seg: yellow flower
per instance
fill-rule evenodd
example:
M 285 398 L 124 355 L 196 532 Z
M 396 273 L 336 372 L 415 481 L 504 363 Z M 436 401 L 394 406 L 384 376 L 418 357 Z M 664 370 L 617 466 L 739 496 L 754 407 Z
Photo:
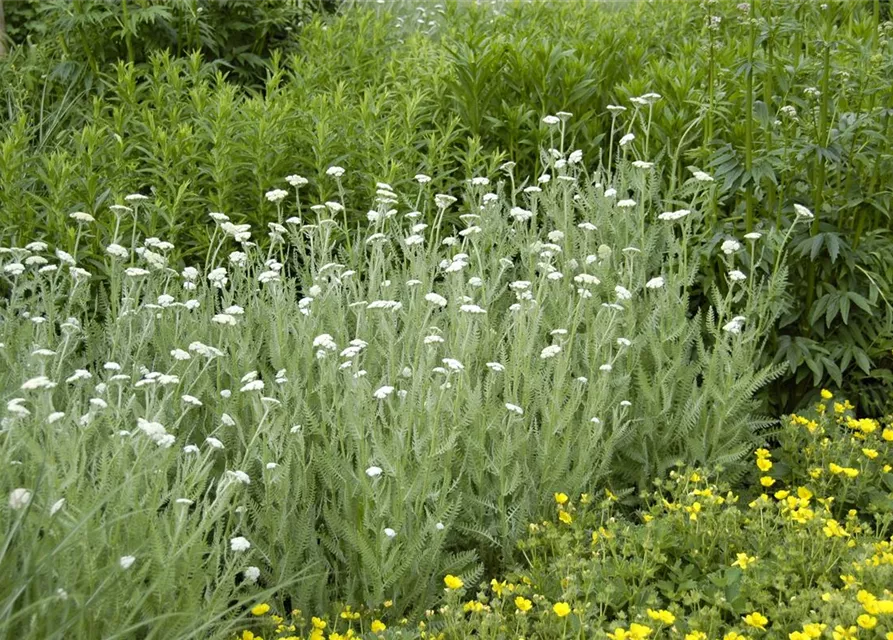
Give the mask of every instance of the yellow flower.
M 566 511 L 561 511 L 558 516 L 560 521 L 566 524 L 572 524 L 573 519 L 570 513 Z
M 857 624 L 861 627 L 865 629 L 872 629 L 876 626 L 878 621 L 877 618 L 867 614 L 861 614 L 857 619 Z
M 760 471 L 764 472 L 768 472 L 773 466 L 773 464 L 771 460 L 764 458 L 760 458 L 755 462 Z
M 877 458 L 879 454 L 877 450 L 869 448 L 862 448 L 862 453 L 868 458 L 873 460 L 873 459 Z
M 626 640 L 630 637 L 627 631 L 623 627 L 619 627 L 613 631 L 615 632 L 608 632 L 607 637 L 611 640 Z
M 241 640 L 265 640 L 260 636 L 256 636 L 252 631 L 244 630 L 241 635 Z
M 834 640 L 852 640 L 857 638 L 857 626 L 851 626 L 847 628 L 840 625 L 837 625 L 834 630 L 832 635 Z
M 698 515 L 701 511 L 702 505 L 698 502 L 694 502 L 691 506 L 685 507 L 686 511 L 689 513 L 689 518 L 692 522 L 698 519 Z
M 732 563 L 732 566 L 739 566 L 742 570 L 746 570 L 750 565 L 756 562 L 757 558 L 748 556 L 746 553 L 737 553 L 736 556 L 737 557 L 736 561 Z
M 813 497 L 813 493 L 805 487 L 798 487 L 797 490 L 798 497 L 802 500 L 809 500 Z
M 514 600 L 514 603 L 519 612 L 525 612 L 529 611 L 532 607 L 532 601 L 521 596 L 517 596 Z
M 842 466 L 838 465 L 835 463 L 830 463 L 829 466 L 829 471 L 833 474 L 838 475 L 842 473 L 843 473 L 844 469 Z
M 701 631 L 692 631 L 684 636 L 684 640 L 707 640 L 707 634 Z
M 886 441 L 893 441 L 893 428 L 885 428 L 882 432 L 881 437 Z
M 846 589 L 852 588 L 854 586 L 858 584 L 855 576 L 851 575 L 841 575 L 840 577 L 842 582 L 844 583 Z
M 701 478 L 700 474 L 696 472 L 693 472 L 690 477 L 691 482 L 698 482 L 702 479 Z
M 762 476 L 760 479 L 760 484 L 764 487 L 768 487 L 766 488 L 773 486 L 775 483 L 775 479 L 772 478 L 768 476 Z
M 313 628 L 321 630 L 327 627 L 327 623 L 319 618 L 314 616 L 311 620 Z
M 555 614 L 559 617 L 565 617 L 571 612 L 571 608 L 569 604 L 565 602 L 558 602 L 553 605 L 552 609 Z
M 783 500 L 787 498 L 790 494 L 790 492 L 786 490 L 780 490 L 775 492 L 774 497 L 778 500 Z
M 765 625 L 769 622 L 767 618 L 758 612 L 754 612 L 743 617 L 744 622 L 749 626 L 761 630 L 765 631 Z
M 652 633 L 652 629 L 650 627 L 637 623 L 631 623 L 629 631 L 629 637 L 633 640 L 644 640 Z
M 737 632 L 733 631 L 728 633 L 723 636 L 723 640 L 747 640 L 745 636 Z
M 448 574 L 444 579 L 444 583 L 447 588 L 451 590 L 458 590 L 464 586 L 464 582 L 458 577 Z
M 803 625 L 803 631 L 808 638 L 813 638 L 813 639 L 821 637 L 821 636 L 827 625 L 822 623 L 808 623 Z
M 805 633 L 801 631 L 795 631 L 788 634 L 789 640 L 810 640 L 810 636 Z
M 495 579 L 496 578 L 492 579 L 490 584 L 493 591 L 497 596 L 501 597 L 504 589 L 505 589 L 507 583 L 504 581 L 500 582 Z
M 826 536 L 830 538 L 833 537 L 847 537 L 849 535 L 839 524 L 835 519 L 827 519 L 823 530 Z
M 564 493 L 554 493 L 554 498 L 557 504 L 562 505 L 566 504 L 569 500 L 568 496 Z
M 479 612 L 484 611 L 485 605 L 479 601 L 473 600 L 465 603 L 462 609 L 466 612 Z
M 660 610 L 647 609 L 647 614 L 649 618 L 663 623 L 671 626 L 675 621 L 675 616 L 669 611 L 664 609 Z
M 843 469 L 844 474 L 849 478 L 854 478 L 858 476 L 859 474 L 859 470 L 852 468 L 847 467 Z
M 387 627 L 382 621 L 376 619 L 371 623 L 370 628 L 373 633 L 379 633 L 385 631 Z
M 822 389 L 821 391 L 821 395 L 822 399 L 827 400 L 829 400 L 833 398 L 833 394 L 829 391 L 826 389 Z
M 254 606 L 250 611 L 252 615 L 257 616 L 261 616 L 267 613 L 271 609 L 270 605 L 265 603 L 261 603 Z
M 755 454 L 758 459 L 769 458 L 771 457 L 771 453 L 766 449 L 764 448 L 760 448 L 755 451 Z

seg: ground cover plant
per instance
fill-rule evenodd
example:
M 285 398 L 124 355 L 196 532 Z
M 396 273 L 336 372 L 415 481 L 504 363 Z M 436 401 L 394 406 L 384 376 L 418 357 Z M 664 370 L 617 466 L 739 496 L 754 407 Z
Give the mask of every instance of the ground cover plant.
M 0 436 L 0 630 L 11 637 L 198 638 L 493 637 L 890 638 L 891 537 L 891 304 L 889 73 L 890 8 L 886 2 L 509 2 L 441 4 L 80 0 L 20 4 L 10 11 L 12 48 L 0 61 Z
M 708 639 L 784 638 L 795 639 L 893 638 L 893 542 L 891 538 L 893 485 L 893 424 L 854 416 L 849 402 L 823 390 L 818 403 L 802 414 L 786 418 L 775 449 L 757 448 L 751 456 L 747 481 L 737 489 L 698 468 L 678 467 L 643 493 L 639 509 L 624 509 L 622 498 L 609 490 L 578 495 L 554 492 L 552 517 L 530 524 L 520 547 L 524 561 L 510 573 L 483 580 L 465 574 L 444 576 L 444 601 L 417 622 L 391 616 L 391 603 L 363 611 L 345 607 L 327 619 L 300 611 L 287 612 L 260 601 L 252 611 L 259 619 L 241 634 L 241 638 L 333 637 L 402 638 L 549 638 L 558 637 L 642 640 L 649 638 Z

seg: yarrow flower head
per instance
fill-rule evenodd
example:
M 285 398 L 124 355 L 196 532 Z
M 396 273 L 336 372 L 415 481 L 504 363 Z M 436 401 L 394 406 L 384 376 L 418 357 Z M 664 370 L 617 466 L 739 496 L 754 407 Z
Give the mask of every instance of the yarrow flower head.
M 810 220 L 814 218 L 814 214 L 806 207 L 797 203 L 793 205 L 796 214 L 799 219 Z

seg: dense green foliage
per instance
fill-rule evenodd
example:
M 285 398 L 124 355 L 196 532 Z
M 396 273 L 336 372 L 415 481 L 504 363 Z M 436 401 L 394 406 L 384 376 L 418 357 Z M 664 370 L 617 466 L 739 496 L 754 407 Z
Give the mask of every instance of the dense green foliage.
M 875 615 L 854 588 L 858 581 L 879 598 L 893 558 L 889 547 L 892 427 L 853 417 L 893 410 L 893 87 L 893 24 L 886 0 L 812 0 L 426 3 L 277 0 L 25 0 L 6 4 L 12 51 L 0 61 L 0 467 L 0 634 L 20 637 L 227 638 L 248 628 L 249 606 L 268 599 L 280 613 L 362 607 L 361 623 L 347 611 L 325 631 L 340 640 L 381 615 L 397 634 L 426 618 L 419 635 L 552 637 L 561 632 L 643 640 L 644 607 L 669 606 L 689 640 L 745 630 L 739 620 L 751 608 L 770 614 L 773 631 L 790 633 L 816 612 L 845 639 L 857 615 Z M 518 570 L 518 593 L 532 600 L 529 617 L 495 588 L 461 605 L 463 586 Z M 872 557 L 877 563 L 825 600 L 832 574 Z M 730 569 L 730 544 L 760 558 L 756 571 Z M 783 491 L 738 508 L 726 484 L 750 499 L 755 483 Z M 321 627 L 295 612 L 300 634 L 322 640 Z M 774 416 L 805 405 L 811 413 L 777 426 Z M 831 403 L 822 386 L 844 391 L 857 405 Z M 290 627 L 269 619 L 263 633 L 287 638 Z M 799 599 L 777 608 L 789 588 Z
M 678 467 L 641 495 L 640 508 L 631 512 L 611 490 L 592 494 L 554 493 L 553 511 L 547 519 L 531 523 L 519 546 L 524 559 L 508 572 L 489 579 L 467 574 L 448 578 L 442 605 L 429 611 L 422 624 L 396 619 L 390 607 L 378 607 L 327 617 L 327 629 L 348 638 L 351 631 L 371 637 L 443 640 L 523 638 L 594 638 L 600 640 L 745 640 L 749 638 L 853 640 L 859 638 L 893 638 L 893 509 L 893 423 L 855 418 L 845 401 L 824 399 L 805 415 L 786 418 L 777 450 L 756 449 L 747 483 L 734 487 L 698 469 Z M 313 612 L 288 612 L 274 599 L 268 616 L 249 625 L 249 630 L 271 640 L 308 636 Z M 374 635 L 373 620 L 385 621 L 388 628 Z M 272 618 L 277 614 L 286 617 L 283 625 Z
M 761 415 L 753 394 L 784 369 L 758 366 L 758 357 L 786 300 L 784 266 L 748 277 L 738 268 L 765 253 L 781 254 L 794 228 L 717 249 L 690 239 L 707 211 L 713 183 L 691 179 L 686 186 L 691 210 L 663 213 L 653 168 L 621 159 L 618 174 L 586 171 L 581 153 L 555 153 L 544 186 L 522 189 L 510 166 L 497 186 L 478 176 L 465 194 L 462 230 L 447 238 L 420 219 L 441 219 L 454 204 L 450 196 L 432 195 L 425 179 L 400 195 L 380 184 L 367 229 L 342 244 L 344 207 L 336 201 L 310 209 L 300 203 L 301 189 L 268 192 L 273 243 L 268 250 L 251 242 L 253 231 L 217 213 L 208 253 L 197 269 L 171 269 L 172 246 L 164 240 L 168 216 L 162 205 L 131 196 L 94 218 L 81 211 L 67 222 L 77 248 L 68 256 L 39 243 L 0 250 L 0 268 L 12 291 L 0 314 L 0 384 L 7 404 L 0 440 L 0 458 L 12 471 L 0 486 L 4 495 L 22 486 L 33 493 L 33 508 L 7 532 L 7 567 L 18 566 L 18 580 L 4 580 L 5 623 L 45 638 L 56 629 L 101 637 L 130 624 L 182 637 L 231 624 L 230 602 L 255 595 L 238 583 L 250 560 L 262 565 L 263 585 L 281 590 L 295 582 L 293 602 L 322 609 L 338 598 L 369 606 L 393 598 L 399 612 L 418 614 L 433 600 L 442 573 L 505 565 L 528 521 L 542 513 L 542 489 L 584 492 L 595 486 L 643 487 L 680 462 L 722 469 L 737 478 L 773 421 Z M 718 252 L 729 274 L 693 315 L 690 293 L 703 255 Z M 60 583 L 73 597 L 97 601 L 87 610 L 45 611 L 40 625 L 25 625 L 24 611 L 48 608 Z M 133 577 L 118 577 L 117 558 L 132 555 L 141 560 Z M 256 550 L 242 557 L 227 550 L 233 537 L 245 536 Z M 136 595 L 125 584 L 151 577 L 150 584 Z M 104 246 L 101 262 L 79 247 Z M 204 618 L 190 614 L 203 597 L 208 602 Z M 57 516 L 50 506 L 63 497 L 69 506 Z M 396 203 L 415 200 L 419 210 L 407 212 Z M 132 221 L 142 219 L 152 237 L 145 237 Z M 342 191 L 340 170 L 327 178 Z M 606 184 L 639 200 L 619 199 Z
M 437 190 L 477 172 L 493 177 L 502 160 L 516 161 L 524 176 L 542 170 L 538 149 L 549 142 L 539 118 L 562 109 L 576 114 L 567 131 L 592 164 L 607 163 L 622 133 L 651 131 L 630 145 L 641 159 L 658 161 L 664 188 L 672 192 L 693 165 L 715 175 L 718 183 L 711 217 L 696 232 L 706 242 L 730 234 L 788 226 L 793 201 L 803 202 L 818 214 L 812 226 L 797 233 L 792 271 L 797 304 L 784 316 L 763 357 L 789 363 L 789 376 L 771 389 L 772 406 L 793 407 L 819 382 L 850 389 L 860 405 L 876 412 L 890 403 L 893 312 L 891 308 L 891 192 L 885 179 L 893 170 L 889 77 L 893 71 L 887 4 L 871 0 L 822 4 L 795 0 L 761 0 L 743 11 L 733 2 L 565 3 L 450 4 L 446 6 L 346 5 L 337 16 L 321 16 L 283 36 L 282 27 L 305 3 L 213 3 L 187 21 L 187 4 L 97 3 L 47 3 L 40 26 L 62 43 L 39 37 L 34 47 L 19 47 L 0 68 L 4 129 L 0 148 L 0 231 L 8 237 L 62 239 L 63 221 L 71 206 L 94 212 L 126 192 L 151 190 L 170 216 L 171 238 L 186 259 L 205 250 L 204 213 L 221 209 L 258 224 L 269 214 L 261 195 L 285 175 L 297 172 L 310 178 L 309 198 L 320 202 L 333 195 L 323 171 L 334 162 L 356 167 L 344 186 L 364 199 L 379 179 L 401 188 L 418 170 L 433 176 Z M 605 108 L 651 90 L 665 97 L 652 108 L 613 116 Z M 254 22 L 277 32 L 246 29 L 232 37 L 232 11 L 261 11 Z M 258 81 L 258 57 L 280 43 L 284 52 L 263 59 L 266 78 Z M 707 291 L 717 271 L 704 270 L 702 290 Z M 124 10 L 130 11 L 133 29 L 121 28 Z M 235 43 L 254 39 L 242 55 Z M 364 211 L 354 210 L 349 217 L 359 223 Z M 178 57 L 195 48 L 204 53 Z

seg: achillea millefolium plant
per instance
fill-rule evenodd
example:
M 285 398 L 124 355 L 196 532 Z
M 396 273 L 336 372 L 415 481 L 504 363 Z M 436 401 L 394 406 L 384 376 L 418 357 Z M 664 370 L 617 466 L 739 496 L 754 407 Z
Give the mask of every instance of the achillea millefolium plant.
M 378 183 L 365 230 L 349 230 L 340 198 L 309 207 L 300 197 L 306 181 L 295 173 L 264 195 L 273 211 L 261 229 L 217 211 L 208 214 L 213 228 L 204 260 L 185 266 L 174 263 L 175 245 L 161 235 L 167 211 L 147 195 L 133 193 L 96 215 L 70 212 L 71 252 L 38 239 L 2 250 L 2 275 L 8 291 L 0 324 L 0 386 L 5 406 L 0 446 L 7 469 L 2 488 L 10 496 L 4 552 L 3 626 L 21 635 L 163 633 L 186 637 L 232 629 L 247 604 L 261 597 L 284 597 L 304 609 L 342 601 L 370 607 L 392 599 L 396 614 L 416 615 L 438 597 L 445 572 L 473 577 L 509 562 L 528 522 L 544 514 L 543 494 L 642 489 L 680 463 L 723 469 L 730 479 L 746 472 L 748 456 L 774 422 L 759 413 L 755 392 L 782 371 L 756 365 L 775 319 L 786 305 L 784 260 L 769 272 L 744 273 L 744 260 L 770 250 L 781 256 L 793 230 L 707 247 L 690 241 L 711 190 L 710 176 L 697 171 L 688 182 L 686 208 L 671 207 L 658 195 L 654 164 L 620 154 L 617 173 L 587 171 L 582 151 L 565 149 L 563 115 L 544 118 L 557 146 L 547 152 L 548 171 L 528 181 L 506 164 L 499 182 L 480 177 L 468 181 L 459 218 L 456 197 L 431 191 L 429 177 L 418 173 L 412 191 Z M 709 305 L 697 306 L 689 293 L 705 254 L 713 251 L 726 266 L 723 282 L 712 286 Z M 325 172 L 337 194 L 349 169 L 333 165 Z M 86 260 L 78 250 L 90 242 L 103 247 L 101 261 Z M 160 235 L 143 236 L 141 227 L 154 224 Z

